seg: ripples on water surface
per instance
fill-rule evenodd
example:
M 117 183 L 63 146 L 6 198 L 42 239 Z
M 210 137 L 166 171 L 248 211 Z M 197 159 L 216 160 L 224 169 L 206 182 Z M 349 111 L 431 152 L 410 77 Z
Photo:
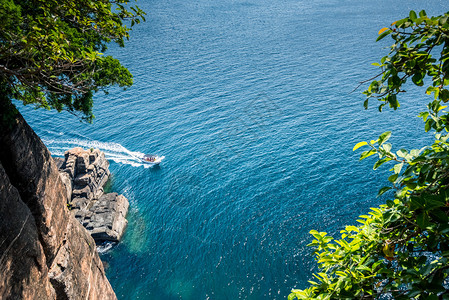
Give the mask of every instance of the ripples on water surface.
M 377 1 L 224 0 L 218 1 L 140 0 L 138 4 L 148 13 L 147 22 L 135 28 L 125 49 L 111 48 L 109 52 L 121 60 L 135 75 L 135 85 L 126 91 L 113 90 L 109 96 L 97 95 L 95 101 L 96 122 L 92 125 L 81 124 L 71 115 L 22 108 L 22 113 L 56 156 L 72 146 L 99 147 L 111 158 L 112 188 L 130 199 L 129 226 L 122 243 L 102 257 L 109 263 L 107 274 L 119 299 L 284 299 L 292 287 L 305 287 L 315 265 L 306 246 L 311 239 L 307 232 L 313 229 L 334 233 L 382 200 L 374 198 L 387 170 L 373 172 L 371 162 L 359 162 L 351 149 L 356 142 L 372 138 L 389 129 L 393 129 L 393 143 L 398 146 L 422 146 L 425 141 L 414 133 L 420 122 L 414 117 L 418 103 L 412 96 L 422 97 L 423 91 L 409 91 L 399 112 L 377 114 L 374 108 L 364 112 L 360 92 L 350 93 L 359 81 L 370 77 L 377 71 L 369 65 L 385 54 L 387 42 L 374 43 L 379 29 L 406 15 L 410 9 L 427 9 L 429 14 L 440 14 L 448 7 L 445 1 Z M 166 155 L 160 168 L 145 168 L 133 159 L 135 155 L 148 152 Z

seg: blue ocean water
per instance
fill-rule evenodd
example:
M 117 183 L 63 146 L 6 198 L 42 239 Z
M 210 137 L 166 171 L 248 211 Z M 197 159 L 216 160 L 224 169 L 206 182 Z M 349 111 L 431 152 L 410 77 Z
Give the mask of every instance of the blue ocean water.
M 378 113 L 374 102 L 368 111 L 363 110 L 361 90 L 351 93 L 360 81 L 371 77 L 377 71 L 371 64 L 387 53 L 388 40 L 375 43 L 378 30 L 414 10 L 426 9 L 429 14 L 439 14 L 447 10 L 447 1 L 326 0 L 232 0 L 164 1 L 140 0 L 137 4 L 148 13 L 147 21 L 134 29 L 124 50 L 112 46 L 107 53 L 116 56 L 135 76 L 135 86 L 125 91 L 113 88 L 109 95 L 95 95 L 95 124 L 84 124 L 71 115 L 19 107 L 26 119 L 56 156 L 75 146 L 101 148 L 111 161 L 111 189 L 122 193 L 130 200 L 129 225 L 122 243 L 102 256 L 107 263 L 107 275 L 119 299 L 285 299 L 292 287 L 305 288 L 315 266 L 308 244 L 311 228 L 336 234 L 346 224 L 354 224 L 357 216 L 385 200 L 376 198 L 377 191 L 384 183 L 388 168 L 372 171 L 372 161 L 358 162 L 358 153 L 352 153 L 352 146 L 360 141 L 374 138 L 386 130 L 392 130 L 394 147 L 422 147 L 431 137 L 422 137 L 418 129 L 423 127 L 415 115 L 426 104 L 423 91 L 411 88 L 404 96 L 399 111 Z M 141 153 L 155 153 L 167 156 L 160 167 L 146 168 L 132 158 Z

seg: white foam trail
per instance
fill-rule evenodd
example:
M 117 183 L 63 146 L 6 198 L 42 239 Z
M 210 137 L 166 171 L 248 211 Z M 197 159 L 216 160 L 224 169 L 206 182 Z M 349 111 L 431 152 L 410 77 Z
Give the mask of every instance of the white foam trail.
M 97 246 L 97 250 L 99 254 L 103 254 L 109 251 L 116 243 L 114 242 L 106 242 L 102 244 Z
M 134 167 L 142 167 L 147 168 L 152 167 L 152 165 L 146 164 L 140 162 L 140 158 L 146 154 L 136 151 L 131 151 L 121 145 L 117 143 L 109 142 L 102 142 L 93 140 L 75 139 L 67 139 L 63 140 L 53 139 L 43 139 L 43 141 L 46 145 L 52 154 L 56 156 L 64 156 L 64 152 L 74 147 L 80 147 L 86 149 L 93 148 L 97 148 L 105 153 L 106 158 L 114 161 L 118 163 L 126 164 L 130 165 Z

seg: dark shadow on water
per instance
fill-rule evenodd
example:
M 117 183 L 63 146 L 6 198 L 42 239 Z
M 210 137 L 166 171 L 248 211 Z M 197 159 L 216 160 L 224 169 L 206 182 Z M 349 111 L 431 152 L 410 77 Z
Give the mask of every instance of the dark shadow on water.
M 157 171 L 161 170 L 161 166 L 159 165 L 155 165 L 149 168 L 148 169 L 152 172 L 159 172 Z

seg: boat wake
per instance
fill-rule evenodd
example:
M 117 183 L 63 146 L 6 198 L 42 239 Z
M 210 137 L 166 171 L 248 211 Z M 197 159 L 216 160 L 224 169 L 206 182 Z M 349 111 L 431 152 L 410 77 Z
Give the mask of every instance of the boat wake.
M 135 151 L 131 151 L 126 148 L 118 143 L 108 142 L 102 142 L 93 140 L 77 139 L 67 139 L 63 140 L 55 139 L 45 139 L 44 137 L 43 142 L 54 156 L 64 156 L 64 152 L 72 148 L 76 147 L 80 147 L 86 149 L 93 148 L 97 148 L 105 153 L 106 158 L 115 162 L 130 165 L 134 167 L 140 167 L 149 168 L 153 166 L 142 162 L 140 158 L 146 154 L 139 152 Z

